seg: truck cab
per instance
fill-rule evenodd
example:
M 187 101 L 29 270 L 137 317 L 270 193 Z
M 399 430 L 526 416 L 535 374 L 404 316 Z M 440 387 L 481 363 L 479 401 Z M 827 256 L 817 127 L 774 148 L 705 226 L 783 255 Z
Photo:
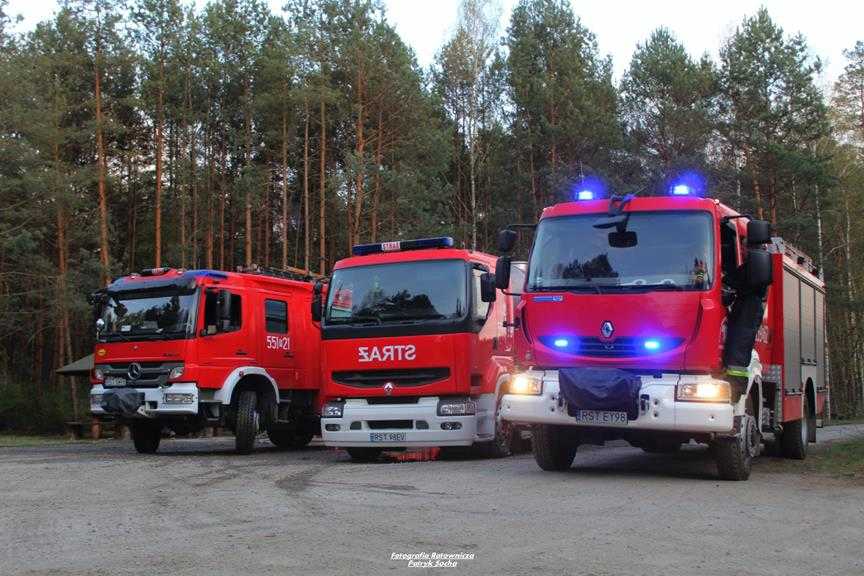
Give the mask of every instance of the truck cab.
M 323 386 L 322 435 L 325 445 L 345 448 L 354 460 L 376 459 L 382 451 L 426 447 L 464 447 L 478 444 L 498 455 L 508 454 L 511 429 L 499 418 L 500 394 L 512 368 L 513 328 L 509 323 L 515 300 L 494 289 L 495 258 L 485 253 L 453 248 L 452 238 L 434 238 L 355 246 L 353 256 L 336 262 L 328 287 L 321 320 Z
M 185 434 L 210 426 L 224 426 L 234 431 L 238 453 L 251 452 L 258 431 L 267 431 L 272 442 L 281 447 L 299 447 L 307 444 L 318 429 L 320 334 L 307 317 L 313 286 L 310 282 L 258 273 L 231 273 L 212 270 L 182 270 L 162 268 L 121 277 L 90 297 L 95 308 L 97 333 L 90 403 L 94 417 L 117 420 L 129 426 L 136 449 L 144 454 L 157 451 L 164 428 Z
M 783 300 L 789 317 L 798 315 L 800 304 L 784 296 L 784 283 L 771 280 L 798 266 L 777 250 L 782 241 L 771 239 L 767 223 L 752 221 L 716 200 L 694 196 L 689 185 L 676 184 L 667 196 L 597 198 L 589 191 L 579 192 L 576 200 L 545 208 L 537 225 L 517 317 L 520 325 L 515 344 L 515 372 L 502 403 L 502 415 L 507 421 L 533 425 L 535 457 L 543 470 L 569 469 L 579 445 L 623 439 L 650 452 L 672 452 L 691 440 L 712 445 L 721 477 L 741 481 L 749 476 L 750 464 L 766 436 L 793 446 L 788 452 L 801 454 L 801 424 L 814 423 L 803 444 L 815 440 L 815 418 L 825 399 L 813 388 L 808 408 L 794 402 L 806 392 L 786 386 L 799 366 L 788 366 L 784 379 Z M 732 378 L 723 358 L 730 330 L 738 327 L 734 301 L 746 294 L 755 294 L 756 315 L 753 340 L 747 350 L 742 375 Z M 501 250 L 511 250 L 516 237 L 514 230 L 504 230 L 499 241 Z M 824 286 L 814 274 L 802 272 L 814 293 L 824 293 Z M 501 258 L 497 286 L 508 286 L 506 258 Z M 813 349 L 825 346 L 811 335 Z M 825 320 L 810 314 L 813 325 Z M 785 356 L 798 358 L 797 349 Z

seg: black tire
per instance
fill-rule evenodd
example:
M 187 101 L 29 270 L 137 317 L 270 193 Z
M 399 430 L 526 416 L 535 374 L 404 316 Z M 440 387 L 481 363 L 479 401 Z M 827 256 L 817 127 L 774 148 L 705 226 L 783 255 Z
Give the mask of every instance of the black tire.
M 313 435 L 308 433 L 297 433 L 291 430 L 272 430 L 267 432 L 270 441 L 277 447 L 281 449 L 296 449 L 303 448 L 311 442 Z
M 811 423 L 809 400 L 805 393 L 802 399 L 804 404 L 803 409 L 804 417 L 798 420 L 785 423 L 784 427 L 780 440 L 782 454 L 785 458 L 801 460 L 806 459 L 809 436 L 809 427 Z
M 248 454 L 252 452 L 259 429 L 259 421 L 260 417 L 257 408 L 257 395 L 255 391 L 249 390 L 245 390 L 240 392 L 238 400 L 235 429 L 235 448 L 238 454 Z
M 160 424 L 152 422 L 137 422 L 130 425 L 131 435 L 136 451 L 142 454 L 152 454 L 157 452 L 161 438 L 161 432 L 162 428 Z
M 567 427 L 552 425 L 538 425 L 533 428 L 533 453 L 538 466 L 545 471 L 567 471 L 571 466 L 578 448 L 578 443 L 575 438 L 572 430 Z
M 381 448 L 360 447 L 346 448 L 346 450 L 353 461 L 358 462 L 372 462 L 377 461 L 383 451 Z
M 510 423 L 500 418 L 498 413 L 496 413 L 495 437 L 492 441 L 483 443 L 479 445 L 480 455 L 487 458 L 502 458 L 511 456 L 513 452 L 513 447 L 516 441 L 516 437 L 518 430 Z
M 759 448 L 758 444 L 761 440 L 756 427 L 752 396 L 747 400 L 746 409 L 747 417 L 742 424 L 742 430 L 736 437 L 727 437 L 718 439 L 713 445 L 714 455 L 719 477 L 724 480 L 737 481 L 743 481 L 748 480 L 752 469 L 752 461 Z

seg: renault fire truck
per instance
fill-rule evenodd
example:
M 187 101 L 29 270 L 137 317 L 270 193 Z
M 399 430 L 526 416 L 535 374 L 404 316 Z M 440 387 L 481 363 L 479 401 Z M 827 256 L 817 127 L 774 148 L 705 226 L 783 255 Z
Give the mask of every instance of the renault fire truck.
M 759 454 L 764 439 L 773 441 L 785 457 L 804 458 L 808 442 L 815 442 L 817 417 L 823 412 L 828 385 L 825 372 L 825 287 L 809 257 L 771 235 L 768 223 L 747 218 L 717 200 L 698 196 L 701 187 L 689 181 L 670 183 L 667 196 L 598 198 L 594 188 L 576 189 L 576 200 L 545 208 L 536 229 L 517 319 L 515 374 L 502 401 L 502 415 L 508 421 L 533 425 L 534 456 L 543 470 L 569 470 L 580 444 L 597 444 L 621 438 L 650 452 L 674 451 L 691 440 L 710 445 L 721 479 L 743 480 L 749 477 L 752 459 Z M 499 234 L 499 249 L 510 252 L 518 238 L 515 227 Z M 746 359 L 736 371 L 723 360 L 736 345 Z M 496 277 L 498 287 L 508 287 L 507 257 L 501 257 Z
M 495 256 L 453 247 L 453 238 L 441 237 L 354 246 L 353 256 L 336 262 L 327 291 L 326 303 L 313 303 L 313 317 L 321 317 L 323 378 L 322 435 L 325 445 L 345 448 L 353 460 L 374 461 L 383 451 L 427 447 L 478 447 L 491 456 L 508 455 L 515 437 L 512 429 L 499 418 L 500 397 L 512 367 L 513 329 L 509 322 L 515 301 L 494 289 Z M 521 273 L 517 264 L 514 278 Z
M 186 434 L 210 426 L 224 426 L 234 431 L 238 453 L 250 453 L 259 431 L 265 431 L 276 447 L 303 447 L 319 430 L 320 332 L 308 319 L 313 289 L 312 282 L 260 273 L 233 273 L 210 270 L 184 270 L 160 268 L 120 277 L 91 297 L 96 309 L 96 338 L 90 407 L 95 418 L 114 419 L 129 425 L 136 450 L 149 454 L 158 450 L 163 428 Z

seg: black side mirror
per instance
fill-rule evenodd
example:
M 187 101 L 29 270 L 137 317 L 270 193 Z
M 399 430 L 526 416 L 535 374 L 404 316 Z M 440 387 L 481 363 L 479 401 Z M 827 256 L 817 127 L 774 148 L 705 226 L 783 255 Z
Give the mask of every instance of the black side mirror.
M 765 250 L 757 249 L 752 249 L 748 251 L 748 259 L 746 265 L 746 281 L 749 286 L 755 288 L 761 288 L 769 286 L 773 280 L 773 270 L 771 254 Z
M 481 301 L 490 303 L 495 301 L 497 293 L 496 290 L 496 280 L 495 275 L 487 272 L 480 275 L 480 283 Z
M 747 225 L 747 242 L 748 246 L 758 246 L 770 243 L 772 231 L 770 222 L 763 220 L 750 220 Z
M 499 253 L 509 253 L 515 246 L 518 236 L 516 231 L 509 229 L 504 229 L 499 232 L 497 240 L 497 245 Z
M 636 232 L 630 231 L 617 231 L 608 233 L 608 242 L 610 247 L 617 248 L 628 248 L 635 247 L 638 243 L 638 238 Z
M 507 256 L 499 257 L 496 263 L 495 276 L 495 288 L 502 290 L 507 290 L 509 287 L 511 268 L 511 259 L 508 255 Z
M 223 327 L 230 324 L 232 316 L 232 299 L 230 293 L 226 290 L 219 290 L 217 298 L 219 313 L 220 326 Z
M 321 281 L 314 283 L 313 290 L 310 311 L 312 320 L 315 322 L 320 322 L 322 318 L 323 314 L 322 297 L 321 299 L 323 288 Z

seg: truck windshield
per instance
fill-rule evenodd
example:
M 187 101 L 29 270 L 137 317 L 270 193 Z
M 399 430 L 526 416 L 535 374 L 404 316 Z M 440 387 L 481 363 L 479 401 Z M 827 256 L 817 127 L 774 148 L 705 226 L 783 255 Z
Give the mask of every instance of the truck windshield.
M 467 277 L 465 261 L 457 260 L 440 260 L 436 261 L 419 261 L 354 267 L 336 270 L 333 274 L 329 290 L 325 321 L 326 325 L 380 324 L 462 319 L 467 313 Z
M 581 290 L 598 292 L 660 290 L 703 290 L 711 287 L 714 271 L 712 218 L 708 212 L 629 212 L 619 219 L 618 226 L 600 227 L 611 222 L 604 213 L 546 219 L 539 224 L 529 266 L 527 291 L 562 290 Z
M 100 338 L 107 341 L 122 340 L 133 340 L 187 338 L 194 334 L 195 315 L 197 291 L 189 292 L 180 292 L 173 290 L 164 292 L 125 292 L 109 293 L 102 310 L 101 318 L 106 323 Z

